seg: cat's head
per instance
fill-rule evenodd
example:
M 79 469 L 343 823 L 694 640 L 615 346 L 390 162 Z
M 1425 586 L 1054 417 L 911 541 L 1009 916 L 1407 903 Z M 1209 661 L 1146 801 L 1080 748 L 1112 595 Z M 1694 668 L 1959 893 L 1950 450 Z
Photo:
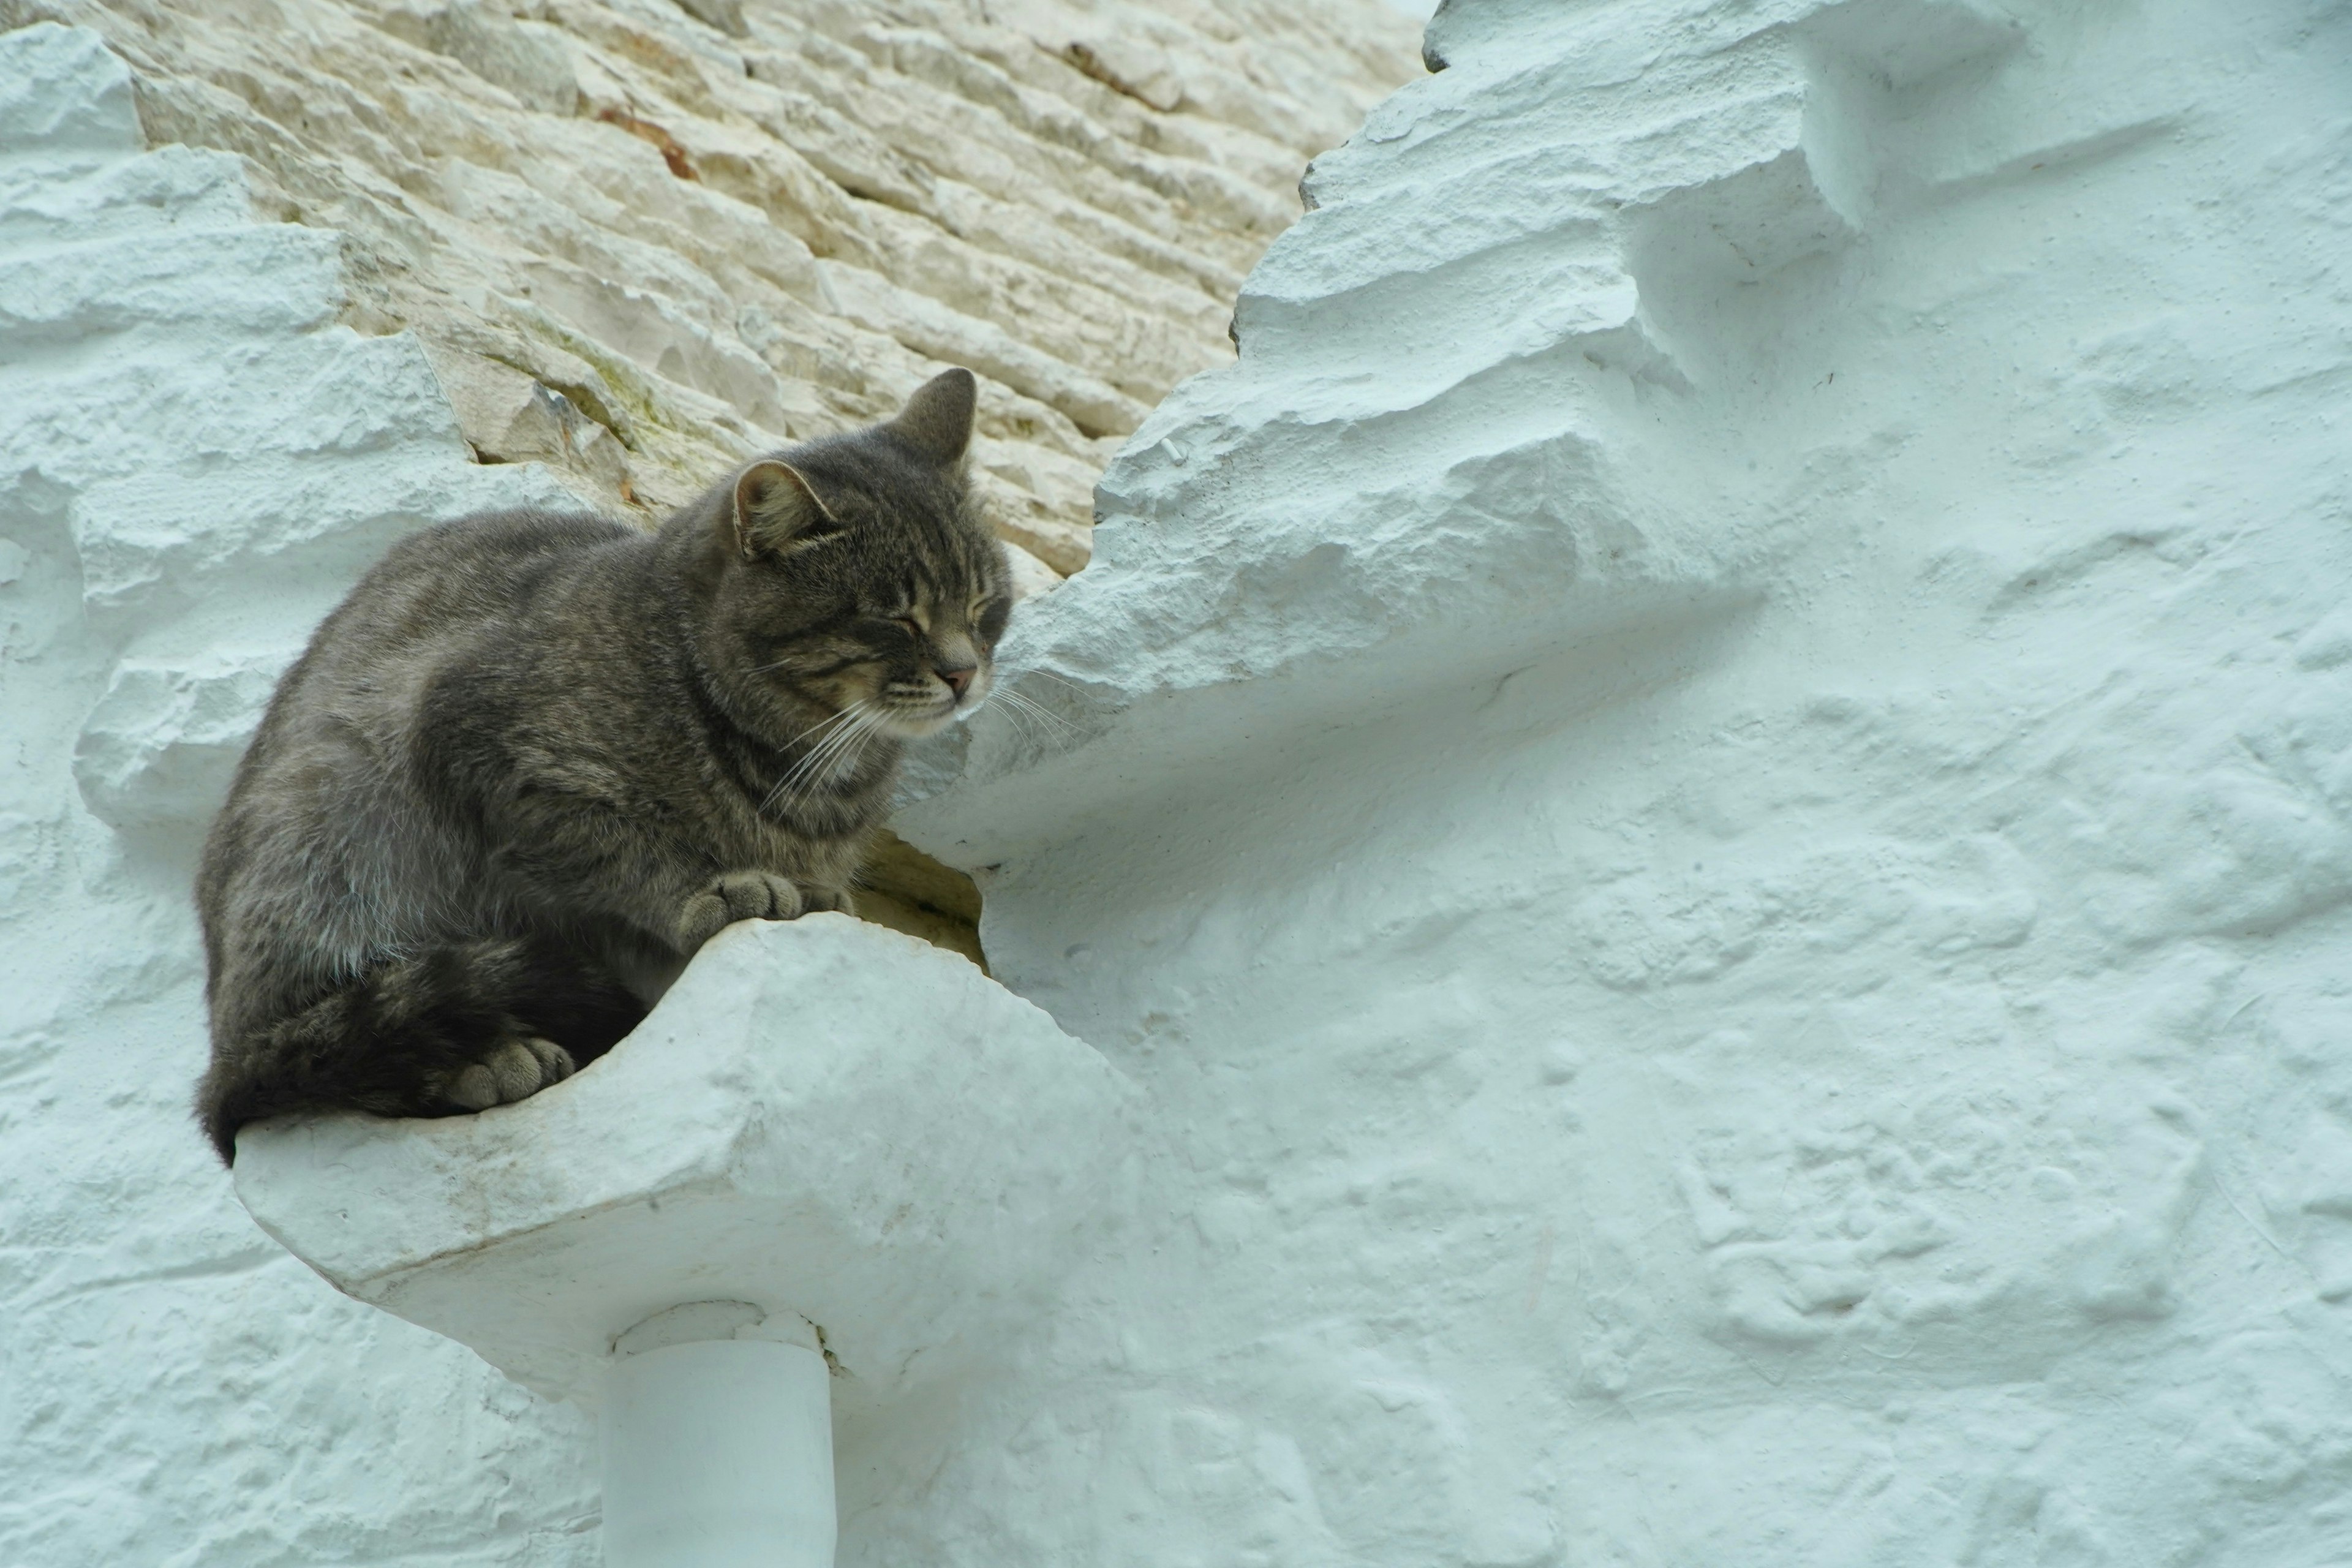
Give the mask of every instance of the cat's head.
M 955 368 L 924 384 L 892 419 L 847 434 L 804 444 L 745 467 L 710 517 L 726 560 L 713 600 L 713 624 L 733 685 L 798 700 L 796 706 L 856 716 L 841 726 L 914 740 L 974 711 L 990 692 L 994 651 L 1013 607 L 1006 557 L 967 487 L 965 459 L 973 425 L 976 388 L 971 373 Z

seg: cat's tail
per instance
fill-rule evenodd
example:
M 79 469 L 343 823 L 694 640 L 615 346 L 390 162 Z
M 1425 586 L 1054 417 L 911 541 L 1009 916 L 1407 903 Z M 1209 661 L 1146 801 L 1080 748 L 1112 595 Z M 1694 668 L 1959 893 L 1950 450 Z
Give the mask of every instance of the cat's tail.
M 236 1131 L 246 1122 L 297 1110 L 350 1109 L 387 1116 L 446 1115 L 466 1109 L 448 1097 L 457 1077 L 504 1044 L 536 1037 L 559 1043 L 580 1066 L 600 1055 L 643 1018 L 646 1006 L 604 967 L 543 942 L 498 938 L 452 945 L 383 963 L 287 1015 L 231 1038 L 219 1039 L 195 1099 L 197 1119 L 225 1163 L 234 1164 Z

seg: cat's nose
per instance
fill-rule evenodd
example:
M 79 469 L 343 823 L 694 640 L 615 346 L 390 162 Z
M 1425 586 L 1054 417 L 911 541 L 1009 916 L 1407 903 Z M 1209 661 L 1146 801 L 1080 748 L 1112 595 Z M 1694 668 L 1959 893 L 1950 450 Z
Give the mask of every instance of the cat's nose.
M 950 668 L 943 668 L 937 669 L 936 674 L 950 686 L 956 699 L 960 700 L 965 694 L 976 674 L 976 667 L 967 666 Z

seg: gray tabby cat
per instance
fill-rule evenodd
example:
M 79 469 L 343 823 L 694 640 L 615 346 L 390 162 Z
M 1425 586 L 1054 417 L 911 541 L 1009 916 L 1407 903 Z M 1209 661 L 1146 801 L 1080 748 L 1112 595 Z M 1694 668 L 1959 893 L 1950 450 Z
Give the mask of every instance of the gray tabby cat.
M 704 941 L 732 921 L 843 909 L 867 837 L 886 812 L 903 744 L 969 713 L 984 699 L 1010 607 L 1008 565 L 964 482 L 976 388 L 968 371 L 935 377 L 890 421 L 756 461 L 649 533 L 596 517 L 516 510 L 424 531 L 396 545 L 326 621 L 280 685 L 206 843 L 199 880 L 214 1051 L 196 1110 L 225 1162 L 242 1122 L 291 1110 L 340 1106 L 390 1115 L 438 1115 L 518 1100 L 565 1077 L 621 1038 Z

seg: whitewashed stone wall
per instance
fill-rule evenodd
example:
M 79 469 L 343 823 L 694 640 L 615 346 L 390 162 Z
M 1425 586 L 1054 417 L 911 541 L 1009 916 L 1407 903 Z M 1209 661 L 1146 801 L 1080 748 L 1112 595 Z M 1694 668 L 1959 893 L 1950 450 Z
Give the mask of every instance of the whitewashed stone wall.
M 196 843 L 278 672 L 356 574 L 402 532 L 472 510 L 530 502 L 628 507 L 617 482 L 637 475 L 644 510 L 720 471 L 738 449 L 862 418 L 929 363 L 898 337 L 927 316 L 915 283 L 856 331 L 814 310 L 761 342 L 791 365 L 751 384 L 824 402 L 824 418 L 783 425 L 691 385 L 697 326 L 631 339 L 624 326 L 741 294 L 753 326 L 762 257 L 820 276 L 789 202 L 758 209 L 673 174 L 649 142 L 593 118 L 600 101 L 659 115 L 723 66 L 757 96 L 725 33 L 667 5 L 515 16 L 476 6 L 422 13 L 423 45 L 398 15 L 316 4 L 278 9 L 0 4 L 0 28 L 55 10 L 95 25 L 0 32 L 0 1564 L 594 1563 L 599 1556 L 590 1426 L 508 1384 L 461 1350 L 338 1298 L 254 1231 L 191 1129 L 187 1096 L 203 1056 L 202 974 L 188 894 Z M 983 137 L 948 138 L 948 121 L 996 94 L 1001 135 L 1085 189 L 1029 191 L 1032 244 L 1075 226 L 1104 249 L 1139 246 L 1197 289 L 1227 287 L 1282 219 L 1280 165 L 1344 134 L 1373 74 L 1404 75 L 1400 25 L 1373 9 L 1370 41 L 1337 39 L 1344 5 L 1271 20 L 1263 49 L 1219 6 L 1187 11 L 1132 59 L 1070 56 L 1086 18 L 1046 6 L 1025 20 L 1054 45 L 956 17 L 822 11 L 839 38 L 772 6 L 752 6 L 745 45 L 809 66 L 811 95 L 887 95 L 908 116 L 884 129 L 945 156 L 1007 159 Z M 1083 562 L 1087 484 L 1107 444 L 994 381 L 989 458 L 1009 528 L 1044 528 Z M 708 170 L 721 142 L 785 175 L 837 226 L 824 262 L 903 279 L 861 245 L 884 229 L 931 258 L 934 286 L 974 255 L 939 257 L 907 219 L 822 178 L 737 105 L 667 120 Z M 534 42 L 615 97 L 519 99 L 477 36 Z M 633 306 L 584 325 L 530 302 L 531 276 L 565 251 Z M 550 191 L 533 230 L 451 216 L 452 191 L 517 188 L 525 174 Z M 1217 144 L 1253 172 L 1221 175 L 1192 143 L 1153 163 L 1133 139 L 1258 117 Z M 1253 192 L 1244 223 L 1151 191 L 1152 177 Z M 1102 79 L 1158 61 L 1172 73 L 1150 110 Z M 1205 54 L 1272 72 L 1256 103 L 1236 100 Z M 914 156 L 888 153 L 940 203 L 980 199 Z M 999 81 L 990 49 L 1080 101 Z M 877 37 L 931 77 L 875 64 Z M 479 395 L 520 389 L 507 426 Z M 1051 160 L 1055 129 L 1096 155 Z M 593 353 L 548 359 L 558 338 Z
M 1447 69 L 1397 94 L 1309 182 L 1318 208 L 1276 244 L 1243 294 L 1240 363 L 1180 387 L 1106 475 L 1097 564 L 1027 618 L 1013 655 L 1067 731 L 979 730 L 962 768 L 899 831 L 982 877 L 995 973 L 1139 1080 L 1157 1123 L 1131 1235 L 1077 1280 L 1025 1376 L 864 1521 L 860 1561 L 1864 1568 L 1952 1564 L 2294 1564 L 2343 1558 L 2352 1484 L 2352 16 L 2300 4 L 1451 2 L 1430 39 Z
M 144 152 L 129 69 L 93 33 L 46 25 L 0 37 L 0 1563 L 42 1568 L 85 1564 L 595 1563 L 593 1426 L 505 1384 L 461 1350 L 336 1296 L 253 1227 L 189 1123 L 190 1077 L 203 1058 L 202 965 L 189 894 L 196 844 L 278 672 L 364 565 L 404 531 L 486 507 L 567 499 L 544 468 L 473 467 L 425 353 L 413 337 L 365 338 L 334 323 L 344 286 L 335 235 L 252 219 L 237 159 L 180 147 Z
M 353 94 L 314 76 L 267 115 L 234 112 L 206 84 L 226 77 L 257 93 L 330 37 L 348 50 L 356 21 L 326 6 L 269 17 L 147 9 L 99 16 L 106 32 L 41 24 L 0 35 L 0 1302 L 11 1322 L 0 1363 L 0 1563 L 594 1563 L 599 1556 L 591 1426 L 511 1386 L 463 1351 L 338 1298 L 256 1232 L 193 1132 L 186 1104 L 203 1055 L 202 972 L 188 894 L 196 843 L 278 672 L 358 572 L 405 531 L 488 507 L 625 500 L 593 485 L 601 424 L 562 449 L 469 450 L 468 371 L 451 345 L 489 315 L 447 295 L 533 265 L 527 247 L 466 250 L 467 234 L 432 233 L 429 201 L 387 216 L 394 196 L 337 138 L 373 147 Z M 839 392 L 844 422 L 923 362 L 895 340 L 869 335 L 803 367 L 808 384 Z M 739 227 L 705 245 L 758 251 L 752 220 L 670 174 L 653 153 L 645 215 L 616 195 L 597 210 L 608 225 L 657 233 L 655 219 L 732 213 Z M 761 446 L 803 430 L 740 420 L 617 353 L 600 353 L 599 384 L 641 392 L 640 410 L 691 406 Z M 626 448 L 684 486 L 724 467 L 730 446 Z M 381 279 L 388 232 L 418 241 L 436 273 L 406 297 Z M 448 67 L 433 109 L 499 90 Z M 383 90 L 417 51 L 379 33 L 388 74 L 357 79 Z M 1169 257 L 1185 256 L 1197 213 L 1168 205 Z M 308 171 L 312 207 L 271 191 L 285 171 Z M 1096 446 L 1079 441 L 1070 486 L 1083 505 Z M 657 10 L 640 31 L 689 33 L 702 24 Z M 606 147 L 571 171 L 581 178 L 628 163 Z M 691 297 L 648 244 L 628 254 Z M 356 229 L 321 226 L 338 190 Z M 493 101 L 479 114 L 532 124 L 523 107 Z M 182 129 L 215 146 L 148 146 Z M 391 334 L 404 297 L 420 330 Z M 548 459 L 478 467 L 477 455 Z
M 2352 1463 L 2352 649 L 2344 447 L 2352 386 L 2352 22 L 2299 3 L 1592 5 L 1454 0 L 1432 37 L 1444 71 L 1398 94 L 1311 181 L 1318 209 L 1276 244 L 1243 294 L 1239 363 L 1180 388 L 1106 477 L 1100 560 L 1028 612 L 1012 655 L 1066 728 L 982 721 L 900 816 L 908 837 L 982 878 L 996 973 L 1124 1070 L 1146 1108 L 1117 1231 L 994 1373 L 840 1433 L 844 1563 L 1682 1565 L 2321 1563 L 2341 1555 Z M 247 219 L 224 160 L 139 147 L 129 76 L 91 35 L 46 27 L 0 39 L 0 616 L 9 763 L 0 851 L 0 1562 L 593 1564 L 596 1520 L 583 1425 L 415 1331 L 337 1299 L 250 1230 L 181 1118 L 201 1029 L 184 888 L 189 836 L 268 663 L 393 531 L 553 483 L 526 468 L 472 468 L 415 344 L 338 329 L 333 240 Z

